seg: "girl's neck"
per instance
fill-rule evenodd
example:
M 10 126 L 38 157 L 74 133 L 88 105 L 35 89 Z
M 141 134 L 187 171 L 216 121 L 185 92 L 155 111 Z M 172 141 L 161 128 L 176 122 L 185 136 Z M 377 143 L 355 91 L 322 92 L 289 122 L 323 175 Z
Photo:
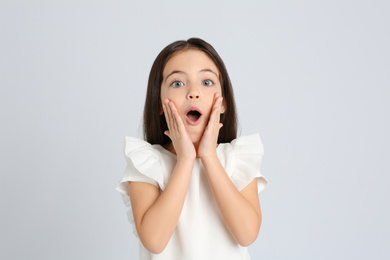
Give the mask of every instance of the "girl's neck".
M 164 148 L 168 151 L 175 155 L 177 155 L 172 142 L 170 142 L 168 143 L 163 145 L 163 149 Z M 200 144 L 196 143 L 193 143 L 194 147 L 197 152 L 198 149 L 198 145 Z M 198 154 L 197 157 L 198 159 Z

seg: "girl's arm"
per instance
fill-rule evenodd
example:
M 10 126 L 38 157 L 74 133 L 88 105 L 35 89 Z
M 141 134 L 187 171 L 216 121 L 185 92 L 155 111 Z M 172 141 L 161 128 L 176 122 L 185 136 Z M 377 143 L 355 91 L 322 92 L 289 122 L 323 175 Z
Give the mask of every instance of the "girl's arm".
M 240 192 L 237 189 L 231 181 L 217 157 L 207 157 L 202 159 L 203 164 L 215 199 L 224 222 L 227 227 L 233 236 L 240 245 L 246 247 L 253 243 L 257 238 L 262 219 L 257 189 L 257 180 L 255 179 Z
M 129 182 L 129 193 L 131 201 L 134 219 L 138 235 L 145 248 L 155 254 L 161 253 L 165 248 L 169 241 L 175 229 L 181 213 L 190 181 L 194 162 L 196 155 L 195 149 L 178 114 L 177 110 L 173 103 L 166 100 L 163 107 L 169 130 L 166 133 L 172 141 L 177 157 L 177 162 L 172 173 L 169 181 L 163 192 L 160 195 L 160 190 L 155 186 L 151 184 L 139 182 Z
M 198 149 L 198 154 L 201 159 L 207 175 L 208 180 L 217 204 L 221 215 L 225 224 L 238 243 L 243 246 L 248 246 L 256 240 L 261 224 L 261 213 L 257 189 L 257 181 L 255 179 L 240 192 L 234 185 L 226 173 L 217 156 L 216 149 L 219 130 L 222 126 L 219 121 L 219 116 L 222 103 L 222 98 L 218 93 L 215 97 L 214 103 L 209 122 L 206 128 Z
M 169 181 L 163 192 L 160 195 L 160 190 L 155 186 L 151 184 L 139 182 L 129 182 L 129 190 L 133 212 L 134 219 L 138 235 L 144 247 L 151 252 L 157 254 L 161 253 L 165 248 L 175 229 L 182 210 L 191 176 L 193 165 L 193 161 L 181 161 L 176 164 Z

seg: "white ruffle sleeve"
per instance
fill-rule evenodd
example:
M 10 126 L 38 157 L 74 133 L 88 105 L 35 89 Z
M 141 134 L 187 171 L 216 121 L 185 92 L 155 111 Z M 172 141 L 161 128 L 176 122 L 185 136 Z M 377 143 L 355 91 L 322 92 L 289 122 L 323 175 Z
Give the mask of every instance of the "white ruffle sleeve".
M 260 192 L 266 187 L 268 182 L 266 178 L 261 174 L 260 169 L 263 153 L 264 155 L 263 145 L 258 134 L 240 137 L 227 144 L 220 144 L 220 148 L 218 152 L 222 163 L 228 175 L 238 190 L 240 191 L 248 185 L 253 179 L 257 178 L 258 192 Z
M 124 153 L 127 163 L 125 171 L 121 180 L 116 188 L 121 194 L 125 206 L 129 208 L 127 214 L 129 221 L 133 226 L 133 232 L 138 237 L 134 221 L 131 205 L 129 194 L 129 181 L 150 183 L 162 189 L 163 189 L 163 176 L 157 151 L 153 147 L 152 145 L 145 141 L 134 137 L 125 137 Z

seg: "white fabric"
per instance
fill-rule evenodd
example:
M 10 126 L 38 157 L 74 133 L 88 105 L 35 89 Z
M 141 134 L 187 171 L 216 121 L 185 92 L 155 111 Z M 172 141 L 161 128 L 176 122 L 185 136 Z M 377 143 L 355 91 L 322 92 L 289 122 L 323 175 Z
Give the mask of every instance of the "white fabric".
M 167 246 L 161 254 L 152 254 L 140 244 L 140 259 L 166 260 L 217 259 L 229 260 L 250 259 L 247 248 L 239 246 L 224 224 L 220 215 L 200 159 L 196 159 L 194 165 L 191 179 L 182 211 L 176 228 Z M 133 226 L 133 232 L 138 237 L 134 222 L 128 190 L 128 181 L 151 183 L 164 191 L 176 162 L 176 156 L 165 149 L 160 145 L 152 145 L 142 140 L 131 137 L 125 137 L 125 157 L 127 161 L 127 166 L 122 179 L 116 189 L 121 192 L 125 205 L 129 208 L 128 217 Z M 257 177 L 258 191 L 262 191 L 267 184 L 266 178 L 261 175 L 260 170 L 263 148 L 259 134 L 236 138 L 232 143 L 219 144 L 217 148 L 217 154 L 227 174 L 238 190 L 241 190 Z

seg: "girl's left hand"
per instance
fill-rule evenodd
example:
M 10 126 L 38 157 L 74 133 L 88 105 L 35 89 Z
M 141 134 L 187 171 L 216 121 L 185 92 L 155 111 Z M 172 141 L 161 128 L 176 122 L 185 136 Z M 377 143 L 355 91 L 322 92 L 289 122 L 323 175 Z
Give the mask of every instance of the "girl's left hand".
M 204 131 L 201 141 L 200 141 L 197 153 L 200 158 L 212 156 L 216 156 L 216 150 L 219 132 L 220 128 L 223 126 L 220 122 L 220 115 L 222 104 L 223 97 L 217 92 L 214 97 L 214 101 L 209 121 Z

